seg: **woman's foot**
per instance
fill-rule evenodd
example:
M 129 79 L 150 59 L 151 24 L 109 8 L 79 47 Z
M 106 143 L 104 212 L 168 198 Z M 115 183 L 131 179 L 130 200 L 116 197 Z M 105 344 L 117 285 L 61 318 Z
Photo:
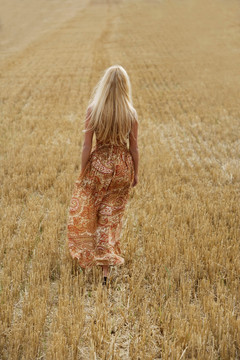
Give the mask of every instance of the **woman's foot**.
M 104 281 L 103 279 L 102 285 L 106 285 L 107 279 L 106 275 L 105 277 L 104 275 Z

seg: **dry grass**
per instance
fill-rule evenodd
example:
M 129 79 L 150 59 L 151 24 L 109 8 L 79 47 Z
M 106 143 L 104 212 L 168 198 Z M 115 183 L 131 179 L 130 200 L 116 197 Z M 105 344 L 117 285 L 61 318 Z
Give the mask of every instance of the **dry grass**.
M 26 15 L 16 0 L 9 2 L 1 0 L 6 16 L 0 23 L 4 41 L 1 45 L 0 69 L 1 115 L 1 241 L 0 249 L 1 271 L 1 288 L 0 359 L 24 359 L 95 359 L 117 360 L 122 359 L 197 359 L 240 359 L 240 280 L 239 223 L 240 141 L 239 120 L 240 114 L 239 17 L 240 3 L 236 0 L 172 0 L 84 1 L 81 8 L 78 1 L 25 1 Z M 111 269 L 111 286 L 102 290 L 100 267 L 84 273 L 71 262 L 66 241 L 66 222 L 73 185 L 80 171 L 80 158 L 83 136 L 81 124 L 91 90 L 105 68 L 115 63 L 123 65 L 129 73 L 133 89 L 133 97 L 140 121 L 139 137 L 140 157 L 139 184 L 134 188 L 126 211 L 121 243 L 125 266 Z M 36 16 L 36 10 L 40 10 L 47 27 Z M 13 1 L 15 17 L 10 16 Z

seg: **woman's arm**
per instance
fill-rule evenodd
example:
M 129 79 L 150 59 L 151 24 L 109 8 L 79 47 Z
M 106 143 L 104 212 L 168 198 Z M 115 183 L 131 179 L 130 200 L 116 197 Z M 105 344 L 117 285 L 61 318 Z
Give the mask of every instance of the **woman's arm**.
M 91 153 L 92 146 L 93 130 L 89 130 L 85 132 L 85 136 L 82 148 L 82 156 L 81 169 L 81 173 L 85 172 L 84 171 L 90 155 Z M 85 130 L 87 130 L 89 125 L 90 117 L 90 109 L 88 108 L 87 110 L 85 124 Z
M 139 160 L 138 143 L 137 144 L 138 137 L 138 122 L 135 120 L 132 125 L 132 128 L 129 137 L 129 150 L 132 156 L 134 165 L 134 180 L 132 186 L 135 186 L 138 182 L 138 164 Z

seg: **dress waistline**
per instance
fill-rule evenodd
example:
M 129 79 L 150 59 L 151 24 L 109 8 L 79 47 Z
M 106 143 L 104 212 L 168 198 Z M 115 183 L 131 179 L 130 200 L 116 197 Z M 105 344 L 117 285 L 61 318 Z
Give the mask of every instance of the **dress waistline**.
M 96 144 L 94 148 L 94 149 L 98 149 L 103 147 L 112 148 L 122 148 L 126 150 L 128 150 L 127 144 L 125 145 L 117 144 L 119 145 L 115 144 Z

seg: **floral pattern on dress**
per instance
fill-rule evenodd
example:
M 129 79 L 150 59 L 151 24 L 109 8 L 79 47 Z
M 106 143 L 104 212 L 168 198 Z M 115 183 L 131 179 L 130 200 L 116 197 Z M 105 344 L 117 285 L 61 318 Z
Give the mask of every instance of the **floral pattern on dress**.
M 97 141 L 96 145 L 90 156 L 84 171 L 78 178 L 75 183 L 70 203 L 67 230 L 68 245 L 71 257 L 77 259 L 79 264 L 83 268 L 90 268 L 97 265 L 120 265 L 124 264 L 124 259 L 121 255 L 120 242 L 120 238 L 123 214 L 129 197 L 129 194 L 134 177 L 134 169 L 132 157 L 126 145 L 115 145 L 103 144 Z

